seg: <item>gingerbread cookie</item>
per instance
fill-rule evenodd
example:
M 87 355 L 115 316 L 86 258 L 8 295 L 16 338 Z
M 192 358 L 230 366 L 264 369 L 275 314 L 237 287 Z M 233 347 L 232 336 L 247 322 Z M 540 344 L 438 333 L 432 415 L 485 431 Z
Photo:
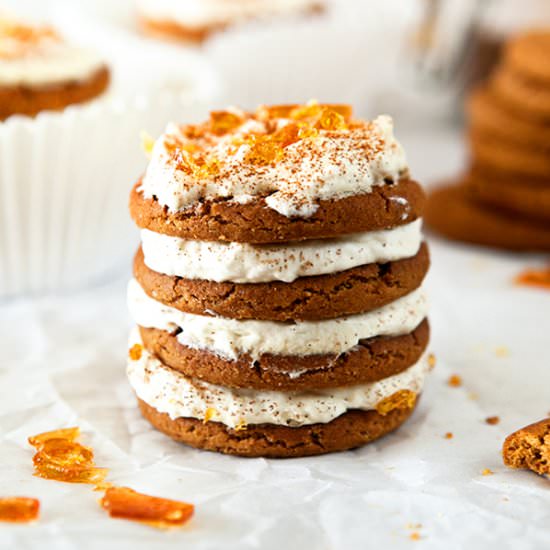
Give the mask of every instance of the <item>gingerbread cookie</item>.
M 520 469 L 529 469 L 540 475 L 550 475 L 550 418 L 530 425 L 519 430 L 508 436 L 505 441 L 502 450 L 504 462 L 508 467 Z
M 144 346 L 166 365 L 187 376 L 200 379 L 216 385 L 239 388 L 251 388 L 259 390 L 303 391 L 374 382 L 401 372 L 419 361 L 427 346 L 429 338 L 429 323 L 425 320 L 410 333 L 392 337 L 377 337 L 365 340 L 348 353 L 337 355 L 294 356 L 266 354 L 255 359 L 246 354 L 239 356 L 237 360 L 227 359 L 204 350 L 190 348 L 179 343 L 175 334 L 158 329 L 139 327 Z
M 550 226 L 495 209 L 483 206 L 477 203 L 465 185 L 452 184 L 434 190 L 430 195 L 427 205 L 425 216 L 426 223 L 429 228 L 452 240 L 462 241 L 487 246 L 519 251 L 550 250 Z
M 180 418 L 172 419 L 166 414 L 160 412 L 143 401 L 138 399 L 138 403 L 143 416 L 157 429 L 175 440 L 200 449 L 247 457 L 289 458 L 311 456 L 352 449 L 373 441 L 395 430 L 411 416 L 415 406 L 397 408 L 383 415 L 374 410 L 370 411 L 350 411 L 327 423 L 310 425 L 296 428 L 267 424 L 251 426 L 241 429 L 229 429 L 221 423 L 209 421 L 205 423 L 193 418 Z
M 253 319 L 278 321 L 327 319 L 364 312 L 381 307 L 409 293 L 420 286 L 429 267 L 429 256 L 426 244 L 422 244 L 417 254 L 411 258 L 383 264 L 369 264 L 332 274 L 309 277 L 301 277 L 290 283 L 276 281 L 263 283 L 239 284 L 228 282 L 217 282 L 163 275 L 152 270 L 145 265 L 141 248 L 137 253 L 134 262 L 134 276 L 148 295 L 161 302 L 188 313 L 216 315 L 237 319 Z

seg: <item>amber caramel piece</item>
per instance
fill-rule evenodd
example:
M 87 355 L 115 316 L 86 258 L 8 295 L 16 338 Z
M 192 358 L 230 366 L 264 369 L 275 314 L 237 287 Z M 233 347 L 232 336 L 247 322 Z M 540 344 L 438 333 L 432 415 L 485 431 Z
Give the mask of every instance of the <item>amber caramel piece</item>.
M 222 135 L 233 130 L 242 124 L 244 119 L 237 114 L 229 111 L 212 111 L 210 114 L 210 131 L 217 135 Z
M 317 121 L 315 125 L 316 128 L 331 131 L 346 130 L 348 127 L 343 116 L 335 111 L 325 108 L 321 112 Z
M 30 445 L 36 448 L 40 448 L 47 441 L 51 439 L 61 439 L 71 441 L 73 441 L 79 437 L 80 433 L 80 429 L 77 427 L 68 428 L 45 432 L 34 436 L 31 436 L 27 439 Z
M 103 468 L 96 468 L 94 462 L 93 450 L 73 440 L 79 436 L 80 432 L 79 428 L 69 428 L 44 433 L 36 436 L 29 437 L 29 443 L 35 447 L 37 451 L 33 458 L 33 462 L 35 469 L 35 475 L 43 478 L 66 482 L 96 484 L 101 483 L 107 475 L 107 470 Z
M 529 286 L 533 286 L 545 289 L 550 291 L 550 266 L 544 268 L 538 269 L 528 269 L 519 274 L 515 279 L 514 282 L 519 285 Z
M 151 496 L 140 493 L 126 487 L 114 487 L 107 489 L 100 503 L 103 508 L 108 511 L 111 517 L 142 522 L 160 528 L 178 527 L 186 523 L 192 516 L 194 512 L 194 506 L 188 503 Z
M 24 497 L 0 497 L 0 521 L 4 522 L 21 523 L 27 523 L 38 519 L 40 507 L 40 501 L 34 498 Z
M 137 361 L 141 358 L 143 350 L 143 346 L 141 344 L 135 343 L 129 350 L 129 358 L 133 361 Z
M 380 401 L 376 406 L 376 410 L 380 415 L 384 416 L 396 409 L 412 409 L 415 405 L 417 397 L 415 392 L 408 390 L 400 390 Z

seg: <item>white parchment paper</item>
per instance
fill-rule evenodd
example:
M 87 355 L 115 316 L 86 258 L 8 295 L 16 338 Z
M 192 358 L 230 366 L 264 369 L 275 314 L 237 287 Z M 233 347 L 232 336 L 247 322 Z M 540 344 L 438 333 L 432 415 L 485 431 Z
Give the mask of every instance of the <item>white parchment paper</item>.
M 316 458 L 285 460 L 241 459 L 193 450 L 164 438 L 141 419 L 124 375 L 128 321 L 124 299 L 125 275 L 105 286 L 77 295 L 0 304 L 0 495 L 26 495 L 40 498 L 43 512 L 38 523 L 22 526 L 0 525 L 0 548 L 95 549 L 115 548 L 119 550 L 174 547 L 201 549 L 261 549 L 469 548 L 530 549 L 550 547 L 550 481 L 530 473 L 505 469 L 499 452 L 506 434 L 550 412 L 550 292 L 515 287 L 511 280 L 522 269 L 544 262 L 541 257 L 505 255 L 431 240 L 433 265 L 428 284 L 432 303 L 433 350 L 439 359 L 415 416 L 396 433 L 360 450 Z M 87 486 L 46 481 L 32 476 L 32 450 L 25 441 L 30 434 L 77 424 L 83 429 L 82 441 L 94 447 L 98 464 L 110 468 L 109 481 L 151 494 L 190 501 L 196 505 L 196 516 L 183 530 L 165 533 L 134 523 L 111 519 L 96 504 L 100 495 Z M 463 156 L 457 136 L 433 132 L 401 136 L 410 155 L 413 172 L 423 181 L 454 170 Z M 460 389 L 447 386 L 449 375 L 458 373 L 464 381 Z M 499 425 L 487 425 L 484 418 L 499 415 Z M 419 533 L 420 541 L 411 540 L 411 533 Z M 494 475 L 481 475 L 487 467 Z M 446 431 L 455 435 L 445 440 Z

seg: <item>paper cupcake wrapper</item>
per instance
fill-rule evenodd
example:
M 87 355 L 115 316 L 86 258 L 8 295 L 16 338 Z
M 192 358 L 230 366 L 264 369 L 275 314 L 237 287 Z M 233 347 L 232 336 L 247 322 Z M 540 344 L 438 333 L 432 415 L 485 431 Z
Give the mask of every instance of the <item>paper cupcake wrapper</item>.
M 203 116 L 205 109 L 182 94 L 164 92 L 153 96 L 136 98 L 132 101 L 99 101 L 83 106 L 73 106 L 60 113 L 45 112 L 34 118 L 15 116 L 0 124 L 0 297 L 73 289 L 101 279 L 116 270 L 129 265 L 138 242 L 137 231 L 129 218 L 127 205 L 130 188 L 144 170 L 147 160 L 140 146 L 140 132 L 144 130 L 156 138 L 169 120 L 194 120 Z

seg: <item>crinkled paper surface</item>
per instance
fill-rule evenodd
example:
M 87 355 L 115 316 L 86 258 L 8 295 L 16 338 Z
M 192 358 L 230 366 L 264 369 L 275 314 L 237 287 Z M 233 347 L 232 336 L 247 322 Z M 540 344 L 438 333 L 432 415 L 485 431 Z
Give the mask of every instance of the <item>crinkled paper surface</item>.
M 357 451 L 314 458 L 286 460 L 240 459 L 193 450 L 169 441 L 141 419 L 125 379 L 126 337 L 130 326 L 125 307 L 125 281 L 120 279 L 85 293 L 33 301 L 13 301 L 0 305 L 0 495 L 26 495 L 40 498 L 43 512 L 37 524 L 18 526 L 0 524 L 0 548 L 95 549 L 133 549 L 176 547 L 199 549 L 261 549 L 468 548 L 532 549 L 550 547 L 550 481 L 532 474 L 505 469 L 499 452 L 506 434 L 550 412 L 550 292 L 516 287 L 511 281 L 521 269 L 542 264 L 541 257 L 498 254 L 468 247 L 452 246 L 432 238 L 433 267 L 428 282 L 432 305 L 433 349 L 439 361 L 413 418 L 395 434 Z M 78 424 L 83 430 L 82 441 L 94 447 L 98 464 L 110 468 L 109 481 L 155 495 L 189 501 L 196 505 L 196 515 L 184 529 L 165 533 L 134 523 L 110 519 L 97 503 L 100 495 L 88 486 L 45 481 L 32 476 L 32 450 L 25 440 L 33 433 Z M 436 134 L 427 136 L 404 135 L 414 174 L 425 180 L 450 171 L 461 162 L 458 141 Z M 458 389 L 445 383 L 451 374 L 460 374 L 464 385 Z M 498 425 L 487 425 L 485 418 L 496 415 L 502 419 Z M 481 475 L 488 467 L 494 475 Z

